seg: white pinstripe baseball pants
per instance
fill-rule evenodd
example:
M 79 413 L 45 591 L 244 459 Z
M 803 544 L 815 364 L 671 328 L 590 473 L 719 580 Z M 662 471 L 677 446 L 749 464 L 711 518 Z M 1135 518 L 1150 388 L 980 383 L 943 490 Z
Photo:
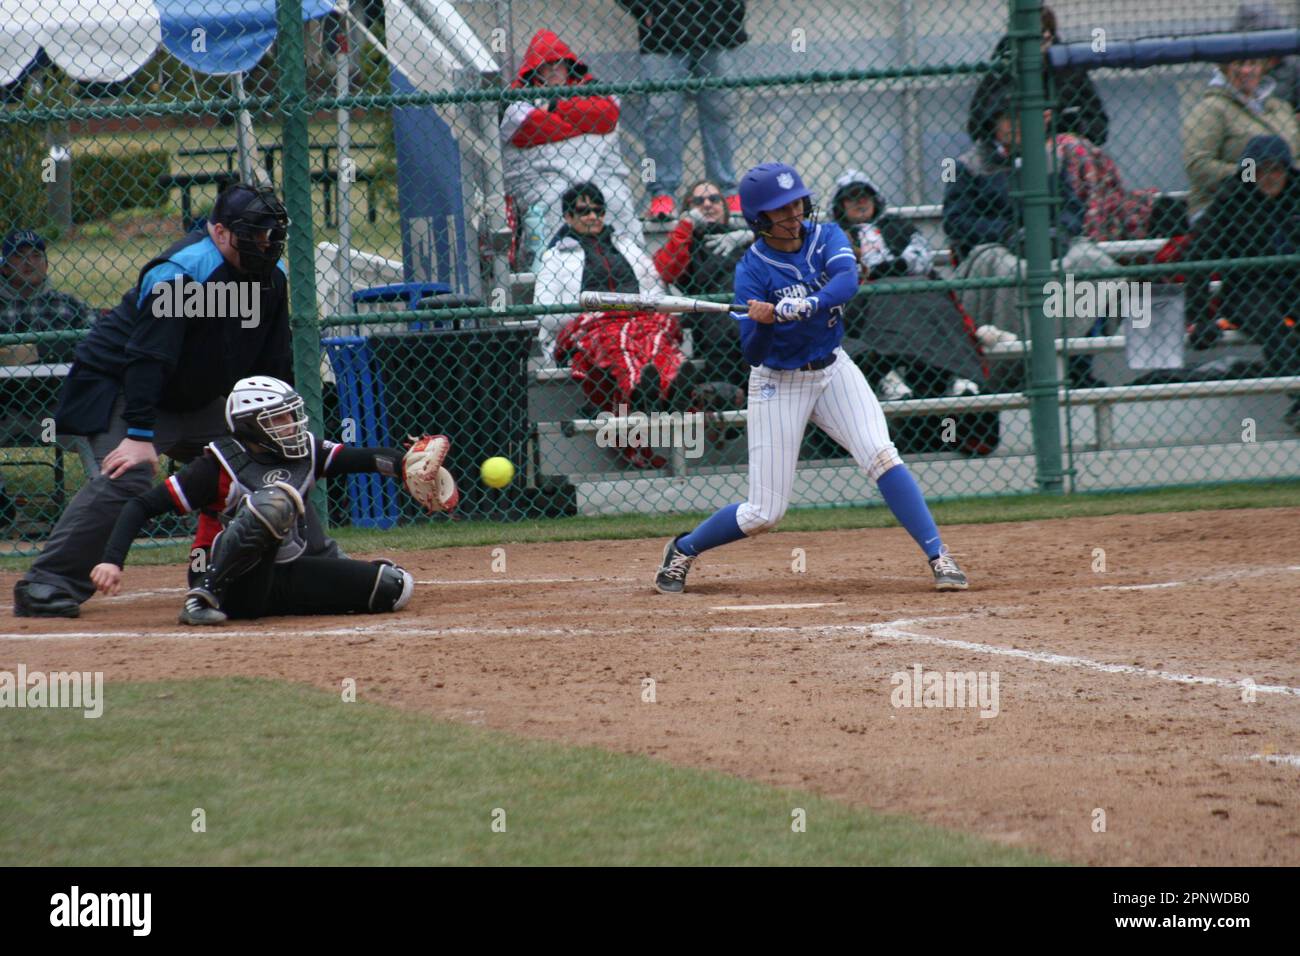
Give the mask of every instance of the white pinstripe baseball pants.
M 842 349 L 836 349 L 837 360 L 827 368 L 814 371 L 782 371 L 760 366 L 751 370 L 748 397 L 749 500 L 737 509 L 736 518 L 740 530 L 749 536 L 771 529 L 783 518 L 789 504 L 800 449 L 807 423 L 811 420 L 848 451 L 873 481 L 902 461 L 891 440 L 881 407 L 862 373 Z

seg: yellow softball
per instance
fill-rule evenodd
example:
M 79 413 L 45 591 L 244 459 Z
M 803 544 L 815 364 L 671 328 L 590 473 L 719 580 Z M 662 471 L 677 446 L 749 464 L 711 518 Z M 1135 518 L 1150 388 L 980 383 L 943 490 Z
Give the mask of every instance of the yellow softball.
M 509 484 L 515 475 L 515 468 L 509 460 L 503 457 L 492 457 L 483 462 L 481 468 L 481 476 L 484 483 L 492 488 L 502 488 Z

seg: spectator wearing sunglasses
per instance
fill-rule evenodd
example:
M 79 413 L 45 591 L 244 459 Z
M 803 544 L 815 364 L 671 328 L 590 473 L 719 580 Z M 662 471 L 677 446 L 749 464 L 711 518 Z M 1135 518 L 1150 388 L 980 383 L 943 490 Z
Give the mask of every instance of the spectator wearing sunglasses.
M 746 225 L 733 223 L 723 189 L 715 181 L 701 180 L 690 185 L 680 197 L 684 213 L 665 243 L 654 256 L 654 265 L 664 282 L 673 285 L 680 294 L 692 296 L 726 295 L 732 291 L 736 265 L 753 242 L 754 234 Z M 738 345 L 734 320 L 725 314 L 699 313 L 682 316 L 692 330 L 695 358 L 704 360 L 704 378 L 714 383 L 729 383 L 734 387 L 745 387 L 750 367 L 744 362 Z
M 539 337 L 545 361 L 571 365 L 574 379 L 580 382 L 589 401 L 599 410 L 617 412 L 620 404 L 640 410 L 665 408 L 677 401 L 674 389 L 683 363 L 681 326 L 675 316 L 648 312 L 612 312 L 539 316 Z M 537 305 L 575 304 L 583 291 L 660 294 L 664 289 L 645 250 L 607 225 L 604 193 L 592 183 L 580 183 L 567 190 L 560 199 L 565 223 L 541 255 L 534 296 Z M 647 448 L 624 448 L 626 461 L 637 467 L 659 467 L 663 462 Z

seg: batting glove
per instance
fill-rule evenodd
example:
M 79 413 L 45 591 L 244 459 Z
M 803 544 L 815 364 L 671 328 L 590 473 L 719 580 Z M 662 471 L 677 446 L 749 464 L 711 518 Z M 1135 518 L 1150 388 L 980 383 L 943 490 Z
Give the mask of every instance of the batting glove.
M 778 322 L 788 322 L 799 321 L 811 317 L 817 307 L 816 297 L 802 298 L 785 297 L 778 302 L 775 307 L 775 317 Z
M 705 248 L 711 253 L 724 258 L 729 256 L 739 249 L 746 247 L 752 243 L 754 237 L 752 232 L 746 229 L 713 234 L 703 240 Z

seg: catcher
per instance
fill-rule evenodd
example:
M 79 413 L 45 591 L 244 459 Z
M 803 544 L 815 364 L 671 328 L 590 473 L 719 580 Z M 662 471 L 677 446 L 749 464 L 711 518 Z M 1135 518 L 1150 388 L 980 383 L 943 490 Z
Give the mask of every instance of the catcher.
M 218 625 L 230 618 L 255 618 L 270 614 L 382 613 L 401 610 L 410 600 L 415 582 L 410 573 L 384 558 L 373 562 L 305 555 L 304 501 L 317 479 L 369 471 L 402 479 L 409 493 L 431 512 L 452 510 L 459 498 L 455 482 L 441 464 L 451 444 L 445 436 L 427 436 L 414 442 L 406 453 L 390 448 L 354 448 L 315 438 L 308 430 L 303 400 L 290 385 L 266 375 L 238 380 L 227 399 L 224 416 L 231 435 L 207 444 L 203 454 L 167 480 L 128 502 L 118 519 L 100 562 L 90 576 L 99 591 L 112 596 L 120 590 L 123 562 L 134 538 L 149 519 L 169 511 L 200 513 L 189 572 L 189 590 L 178 621 L 188 625 Z

